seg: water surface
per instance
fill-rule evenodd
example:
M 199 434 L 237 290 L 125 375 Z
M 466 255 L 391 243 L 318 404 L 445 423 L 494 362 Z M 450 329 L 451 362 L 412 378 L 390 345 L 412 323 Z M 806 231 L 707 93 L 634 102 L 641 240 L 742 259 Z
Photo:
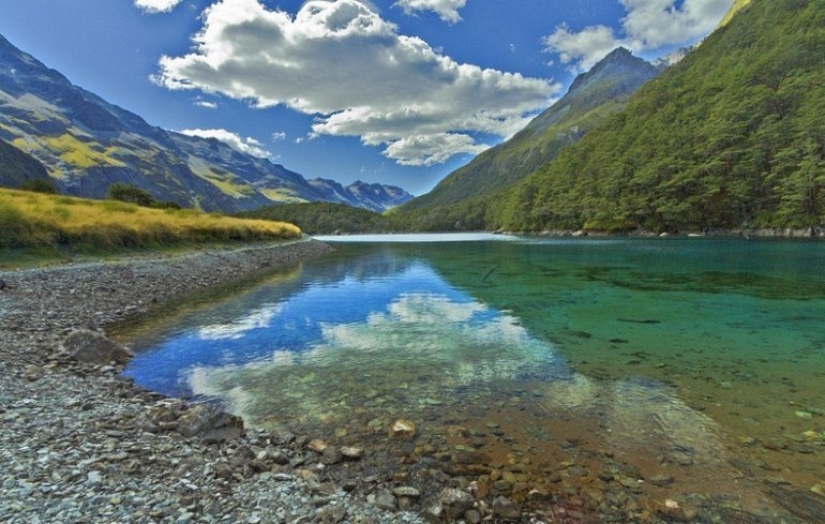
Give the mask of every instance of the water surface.
M 687 239 L 632 239 L 567 240 L 461 236 L 333 237 L 337 253 L 226 296 L 179 310 L 125 334 L 138 353 L 125 372 L 140 384 L 167 394 L 219 398 L 252 426 L 322 435 L 346 443 L 394 446 L 387 431 L 398 418 L 412 421 L 419 427 L 415 442 L 398 453 L 420 458 L 458 451 L 484 451 L 486 464 L 471 473 L 483 481 L 509 472 L 508 497 L 527 497 L 519 489 L 552 492 L 567 482 L 580 492 L 608 480 L 604 473 L 619 464 L 630 479 L 668 478 L 661 487 L 644 482 L 646 493 L 655 498 L 684 493 L 727 494 L 753 510 L 776 510 L 764 487 L 776 484 L 816 490 L 825 478 L 825 280 L 825 245 L 820 243 Z

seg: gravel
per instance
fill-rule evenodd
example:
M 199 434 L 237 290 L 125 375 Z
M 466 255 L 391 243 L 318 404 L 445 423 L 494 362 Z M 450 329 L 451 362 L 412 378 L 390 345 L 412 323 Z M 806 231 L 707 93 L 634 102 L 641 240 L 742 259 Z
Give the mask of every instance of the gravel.
M 176 430 L 179 422 L 196 411 L 190 404 L 140 389 L 119 375 L 121 368 L 110 363 L 87 364 L 75 361 L 61 343 L 76 329 L 104 331 L 105 327 L 187 294 L 328 253 L 331 247 L 313 240 L 286 243 L 258 245 L 232 249 L 207 249 L 181 256 L 149 255 L 127 260 L 74 264 L 49 268 L 0 272 L 0 486 L 0 522 L 17 523 L 187 523 L 420 522 L 420 518 L 410 513 L 383 511 L 378 505 L 344 492 L 340 487 L 318 481 L 322 458 L 306 450 L 304 439 L 290 435 L 274 435 L 249 429 L 223 438 L 185 437 Z

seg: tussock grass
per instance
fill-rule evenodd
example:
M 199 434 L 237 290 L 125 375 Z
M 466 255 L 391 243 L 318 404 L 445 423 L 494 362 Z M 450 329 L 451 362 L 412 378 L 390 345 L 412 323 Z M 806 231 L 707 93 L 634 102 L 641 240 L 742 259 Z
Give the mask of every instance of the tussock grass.
M 165 248 L 179 245 L 264 240 L 283 240 L 301 237 L 301 230 L 292 224 L 262 220 L 252 220 L 209 214 L 187 209 L 152 209 L 117 201 L 100 201 L 6 189 L 0 189 L 0 250 L 66 248 L 79 253 L 115 251 L 125 248 Z

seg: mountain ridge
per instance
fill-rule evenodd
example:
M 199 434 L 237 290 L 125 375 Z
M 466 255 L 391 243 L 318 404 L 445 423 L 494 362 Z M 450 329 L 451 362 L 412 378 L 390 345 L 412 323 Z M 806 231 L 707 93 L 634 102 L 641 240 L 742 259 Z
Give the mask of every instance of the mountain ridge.
M 606 56 L 587 72 L 576 77 L 565 95 L 535 118 L 510 139 L 480 154 L 466 165 L 451 173 L 428 194 L 417 197 L 393 211 L 417 223 L 423 229 L 453 229 L 456 224 L 451 217 L 458 212 L 453 205 L 470 200 L 476 200 L 515 183 L 552 158 L 564 147 L 577 141 L 609 115 L 621 109 L 635 90 L 663 70 L 635 56 L 625 48 L 618 48 Z M 479 228 L 483 212 L 476 210 L 473 219 L 461 218 L 461 228 Z
M 117 182 L 134 185 L 149 192 L 154 198 L 208 211 L 234 212 L 284 202 L 327 201 L 383 210 L 413 196 L 394 187 L 386 190 L 389 201 L 384 202 L 375 194 L 362 202 L 358 185 L 347 186 L 340 198 L 333 187 L 319 183 L 312 184 L 301 175 L 271 161 L 241 152 L 218 140 L 188 136 L 151 125 L 138 115 L 106 101 L 93 93 L 73 84 L 57 70 L 49 68 L 27 53 L 19 50 L 0 34 L 0 138 L 45 166 L 53 183 L 62 192 L 76 196 L 104 198 L 109 185 Z M 19 181 L 0 170 L 0 185 L 19 186 Z

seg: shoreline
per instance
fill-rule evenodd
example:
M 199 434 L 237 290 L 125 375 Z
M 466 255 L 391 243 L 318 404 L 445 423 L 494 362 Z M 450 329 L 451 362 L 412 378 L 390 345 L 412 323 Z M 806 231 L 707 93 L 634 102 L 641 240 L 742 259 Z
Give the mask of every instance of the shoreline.
M 125 522 L 231 522 L 248 523 L 285 522 L 420 522 L 415 515 L 385 511 L 345 493 L 340 486 L 320 482 L 312 469 L 324 467 L 307 447 L 309 437 L 244 430 L 240 419 L 203 405 L 196 405 L 142 389 L 120 375 L 122 364 L 77 362 L 63 344 L 69 334 L 78 331 L 104 336 L 105 330 L 162 304 L 208 288 L 236 283 L 265 273 L 292 267 L 307 259 L 330 253 L 334 248 L 312 239 L 289 242 L 249 244 L 234 248 L 208 248 L 180 255 L 154 254 L 128 259 L 60 265 L 45 268 L 0 271 L 0 486 L 0 521 L 14 523 Z

